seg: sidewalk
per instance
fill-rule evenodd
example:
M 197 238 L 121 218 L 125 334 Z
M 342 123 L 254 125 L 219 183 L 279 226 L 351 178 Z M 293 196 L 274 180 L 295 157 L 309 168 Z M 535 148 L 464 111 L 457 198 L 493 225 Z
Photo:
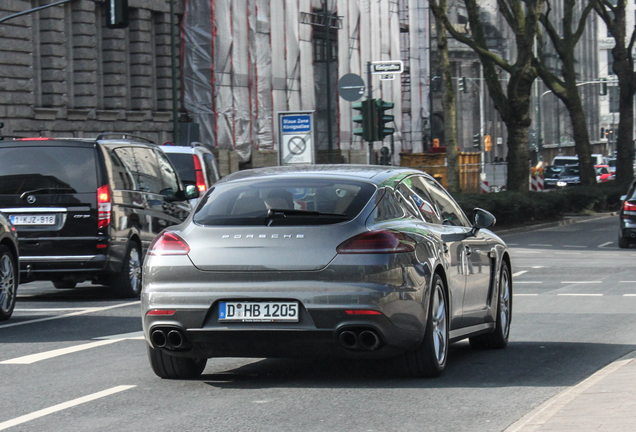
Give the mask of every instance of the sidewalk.
M 580 432 L 603 431 L 613 432 L 630 431 L 636 431 L 636 350 L 615 361 L 580 383 L 561 392 L 538 407 L 507 428 L 504 432 L 556 432 Z

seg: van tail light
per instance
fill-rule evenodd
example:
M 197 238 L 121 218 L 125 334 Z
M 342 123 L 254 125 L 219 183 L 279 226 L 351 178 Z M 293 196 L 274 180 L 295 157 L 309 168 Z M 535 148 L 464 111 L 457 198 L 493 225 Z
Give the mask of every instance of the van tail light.
M 190 251 L 190 247 L 181 237 L 174 233 L 166 232 L 159 235 L 151 244 L 147 254 L 155 256 L 174 255 L 187 255 Z
M 194 164 L 195 170 L 196 185 L 199 192 L 203 192 L 206 190 L 206 186 L 202 168 L 200 161 L 197 155 L 193 155 Z
M 340 254 L 368 254 L 391 253 L 398 253 L 411 252 L 415 250 L 415 241 L 408 236 L 400 232 L 389 230 L 382 230 L 378 231 L 372 231 L 360 234 L 349 239 L 339 245 L 336 251 Z
M 110 224 L 111 218 L 111 195 L 109 185 L 105 185 L 98 188 L 97 193 L 98 220 L 98 229 L 106 228 Z
M 636 205 L 628 202 L 629 201 L 624 201 L 623 206 L 623 217 L 633 216 L 636 215 Z

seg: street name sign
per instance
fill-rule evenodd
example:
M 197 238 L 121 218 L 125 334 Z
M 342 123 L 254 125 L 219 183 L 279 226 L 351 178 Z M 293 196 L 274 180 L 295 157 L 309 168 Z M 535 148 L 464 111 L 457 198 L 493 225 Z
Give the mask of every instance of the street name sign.
M 371 74 L 401 74 L 403 71 L 403 64 L 402 60 L 391 60 L 389 61 L 375 61 L 371 62 Z

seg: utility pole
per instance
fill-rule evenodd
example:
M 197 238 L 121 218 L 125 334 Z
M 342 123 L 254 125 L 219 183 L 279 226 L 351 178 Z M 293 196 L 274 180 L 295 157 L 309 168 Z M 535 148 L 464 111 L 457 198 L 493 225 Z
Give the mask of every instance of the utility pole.
M 330 37 L 331 19 L 328 6 L 328 0 L 324 0 L 324 25 L 326 41 L 325 54 L 326 76 L 327 98 L 327 122 L 328 144 L 328 161 L 331 165 L 333 162 L 333 142 L 332 135 L 331 112 L 331 81 L 330 72 L 331 42 Z
M 371 63 L 369 60 L 367 63 L 367 98 L 372 101 L 372 68 Z M 369 140 L 368 145 L 368 163 L 370 166 L 373 162 L 372 160 L 373 146 L 374 142 Z
M 178 135 L 178 104 L 177 81 L 177 59 L 175 42 L 176 44 L 175 27 L 175 19 L 174 0 L 170 0 L 170 29 L 171 51 L 171 63 L 172 85 L 172 106 L 173 128 L 173 141 L 174 145 L 178 145 L 179 138 Z

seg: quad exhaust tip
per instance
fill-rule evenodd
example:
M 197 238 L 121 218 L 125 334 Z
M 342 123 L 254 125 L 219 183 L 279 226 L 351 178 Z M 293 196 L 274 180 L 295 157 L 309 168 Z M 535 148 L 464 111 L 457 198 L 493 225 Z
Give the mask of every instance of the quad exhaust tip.
M 186 344 L 185 338 L 181 331 L 176 329 L 154 329 L 151 334 L 151 339 L 154 346 L 158 348 L 179 349 L 184 348 Z
M 381 339 L 379 335 L 375 330 L 369 329 L 362 330 L 344 330 L 338 334 L 338 342 L 345 348 L 351 350 L 373 351 L 380 347 Z

